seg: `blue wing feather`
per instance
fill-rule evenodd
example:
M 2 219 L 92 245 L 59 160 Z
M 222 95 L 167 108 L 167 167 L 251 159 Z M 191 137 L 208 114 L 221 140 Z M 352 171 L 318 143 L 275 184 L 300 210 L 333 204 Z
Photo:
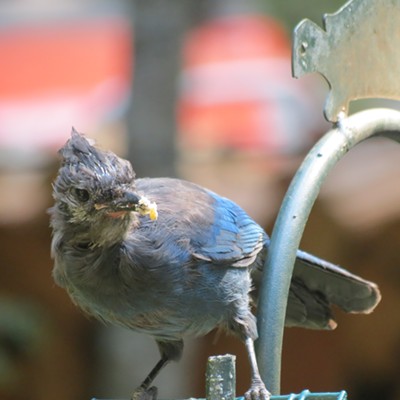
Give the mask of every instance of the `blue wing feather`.
M 226 265 L 246 267 L 253 263 L 259 252 L 260 252 L 267 237 L 262 228 L 248 216 L 243 209 L 228 199 L 219 196 L 211 191 L 209 193 L 213 200 L 214 219 L 208 240 L 196 252 L 195 256 L 202 259 L 207 259 L 215 263 L 220 263 Z
M 148 198 L 158 204 L 159 216 L 158 223 L 142 221 L 141 228 L 147 235 L 152 231 L 152 241 L 155 236 L 164 244 L 169 237 L 167 248 L 182 247 L 186 256 L 196 258 L 200 260 L 211 262 L 215 265 L 241 267 L 246 267 L 252 264 L 266 244 L 268 237 L 261 227 L 249 217 L 245 211 L 229 199 L 222 197 L 195 184 L 180 180 L 168 178 L 147 178 L 137 180 L 137 186 L 140 192 L 145 193 Z M 163 229 L 156 228 L 162 225 Z M 172 225 L 175 229 L 169 229 Z

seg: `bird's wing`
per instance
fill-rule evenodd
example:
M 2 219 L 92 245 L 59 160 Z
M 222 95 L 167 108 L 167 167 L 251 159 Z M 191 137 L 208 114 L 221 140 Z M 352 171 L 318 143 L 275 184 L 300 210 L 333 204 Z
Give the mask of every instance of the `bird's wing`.
M 220 196 L 197 185 L 183 180 L 170 178 L 144 178 L 136 181 L 139 192 L 158 204 L 159 219 L 155 223 L 149 222 L 153 240 L 156 235 L 159 241 L 171 243 L 187 243 L 186 248 L 191 257 L 223 266 L 246 267 L 252 265 L 255 260 L 261 260 L 263 255 L 264 243 L 267 237 L 263 229 L 246 214 L 244 210 L 230 200 Z
M 214 217 L 208 232 L 204 232 L 205 236 L 193 255 L 197 258 L 219 264 L 237 267 L 247 267 L 253 264 L 263 247 L 264 242 L 267 238 L 265 233 L 262 228 L 249 217 L 241 208 L 231 201 L 225 198 L 219 196 L 212 192 L 208 192 L 211 197 Z

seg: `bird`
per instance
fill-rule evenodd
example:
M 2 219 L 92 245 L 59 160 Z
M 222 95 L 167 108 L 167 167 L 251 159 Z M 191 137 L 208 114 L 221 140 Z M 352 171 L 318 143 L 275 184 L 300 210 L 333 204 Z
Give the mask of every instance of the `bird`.
M 157 388 L 151 384 L 159 373 L 170 361 L 179 361 L 183 351 L 183 339 L 188 336 L 201 336 L 217 328 L 233 334 L 245 344 L 250 362 L 251 377 L 250 389 L 244 394 L 245 400 L 267 400 L 271 397 L 260 375 L 255 355 L 254 342 L 258 338 L 255 310 L 262 274 L 270 240 L 266 232 L 236 203 L 194 183 L 175 178 L 137 178 L 130 162 L 98 146 L 73 128 L 71 136 L 60 150 L 61 164 L 53 185 L 54 204 L 49 210 L 52 232 L 51 253 L 54 263 L 52 275 L 57 285 L 65 289 L 74 303 L 84 312 L 103 322 L 120 326 L 149 335 L 154 338 L 160 353 L 160 359 L 132 395 L 133 400 L 153 398 L 157 397 Z M 285 326 L 333 330 L 336 326 L 332 310 L 332 304 L 350 313 L 370 313 L 382 298 L 377 285 L 317 257 L 298 250 L 288 298 Z

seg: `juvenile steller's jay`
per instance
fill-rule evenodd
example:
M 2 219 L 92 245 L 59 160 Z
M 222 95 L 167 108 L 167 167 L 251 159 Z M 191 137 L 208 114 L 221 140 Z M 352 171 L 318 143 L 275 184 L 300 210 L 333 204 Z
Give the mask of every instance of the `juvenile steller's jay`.
M 251 387 L 245 395 L 247 400 L 268 399 L 269 393 L 261 379 L 254 354 L 254 341 L 257 337 L 256 321 L 250 307 L 257 302 L 257 292 L 269 242 L 267 234 L 235 203 L 193 183 L 177 179 L 163 178 L 136 179 L 131 164 L 111 153 L 92 146 L 85 137 L 73 130 L 71 137 L 60 151 L 62 163 L 53 187 L 55 204 L 50 211 L 53 232 L 52 253 L 54 260 L 53 276 L 57 284 L 65 289 L 76 304 L 87 313 L 103 321 L 151 335 L 159 347 L 161 359 L 134 393 L 133 398 L 155 395 L 156 389 L 150 386 L 158 373 L 168 362 L 180 360 L 183 348 L 183 338 L 188 335 L 204 335 L 219 326 L 234 334 L 245 343 L 251 364 Z M 369 313 L 381 299 L 377 286 L 325 261 L 299 250 L 289 296 L 285 325 L 319 329 L 332 329 L 336 326 L 331 311 L 332 303 L 348 312 Z

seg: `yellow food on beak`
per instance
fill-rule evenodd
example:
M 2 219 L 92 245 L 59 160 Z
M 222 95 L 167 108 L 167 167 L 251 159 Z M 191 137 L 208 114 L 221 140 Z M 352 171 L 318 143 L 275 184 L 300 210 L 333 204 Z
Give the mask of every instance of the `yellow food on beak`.
M 158 217 L 157 206 L 155 202 L 152 202 L 145 197 L 142 197 L 139 201 L 136 211 L 140 213 L 139 214 L 143 216 L 145 215 L 149 215 L 150 219 L 153 220 L 157 220 Z

